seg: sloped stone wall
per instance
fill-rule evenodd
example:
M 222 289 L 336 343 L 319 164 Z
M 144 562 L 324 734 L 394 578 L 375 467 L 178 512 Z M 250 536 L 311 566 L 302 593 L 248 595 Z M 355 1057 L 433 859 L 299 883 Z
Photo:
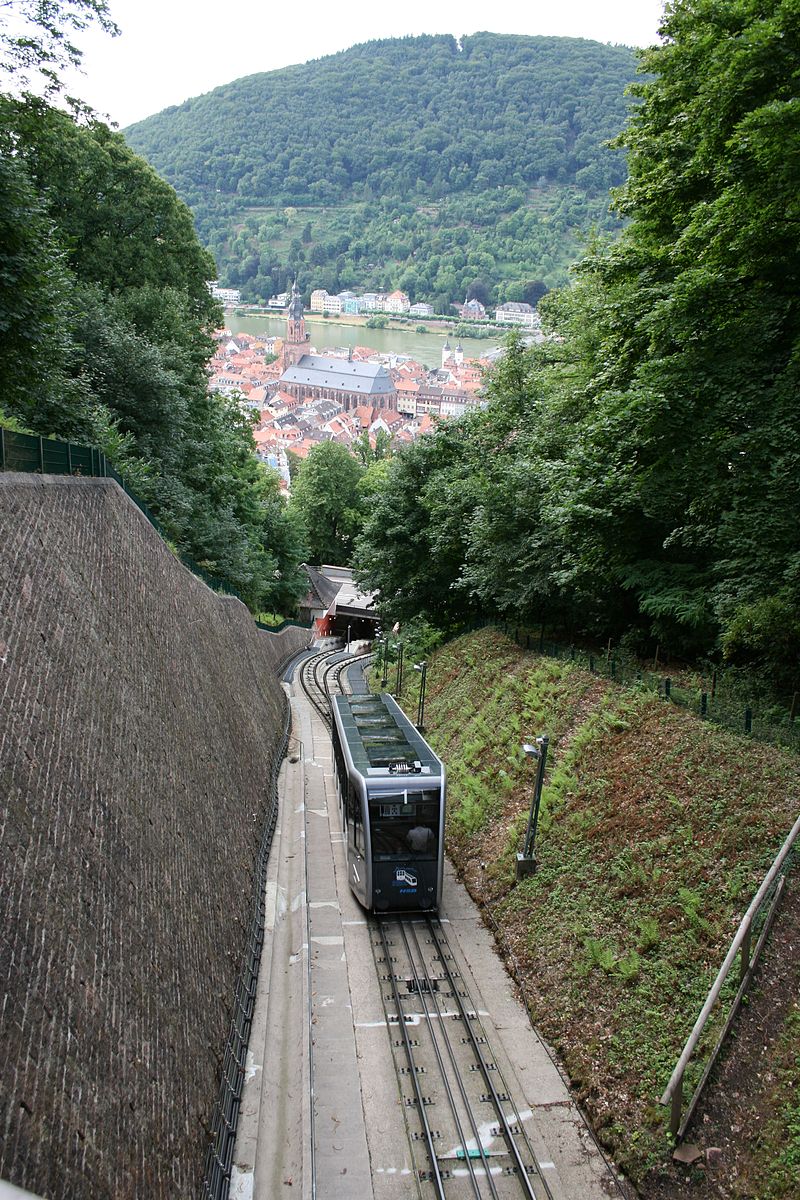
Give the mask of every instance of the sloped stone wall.
M 217 597 L 178 562 L 145 519 L 113 481 L 4 474 L 0 476 L 0 1015 L 0 1177 L 52 1199 L 191 1197 L 202 1176 L 204 1150 L 242 946 L 270 761 L 279 731 L 284 700 L 276 672 L 279 662 L 308 640 L 308 632 L 290 628 L 278 636 L 259 632 L 238 600 Z

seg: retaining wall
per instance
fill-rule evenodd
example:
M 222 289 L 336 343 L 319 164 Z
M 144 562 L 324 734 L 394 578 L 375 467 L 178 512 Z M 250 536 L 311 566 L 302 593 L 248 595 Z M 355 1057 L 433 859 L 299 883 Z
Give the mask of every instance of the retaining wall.
M 269 765 L 284 700 L 276 673 L 279 663 L 308 640 L 308 632 L 290 627 L 277 636 L 259 632 L 241 602 L 215 595 L 180 564 L 117 484 L 109 480 L 5 474 L 0 475 L 0 1011 L 0 1177 L 52 1200 L 190 1197 L 199 1184 L 233 992 L 241 957 Z

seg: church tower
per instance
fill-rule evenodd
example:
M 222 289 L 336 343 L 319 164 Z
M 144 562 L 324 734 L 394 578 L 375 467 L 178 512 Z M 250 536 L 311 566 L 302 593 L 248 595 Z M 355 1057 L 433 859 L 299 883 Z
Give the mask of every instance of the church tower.
M 284 370 L 296 364 L 307 351 L 307 344 L 309 336 L 306 332 L 305 327 L 302 301 L 296 280 L 292 288 L 292 294 L 287 317 L 287 332 L 284 344 L 283 357 L 283 366 Z

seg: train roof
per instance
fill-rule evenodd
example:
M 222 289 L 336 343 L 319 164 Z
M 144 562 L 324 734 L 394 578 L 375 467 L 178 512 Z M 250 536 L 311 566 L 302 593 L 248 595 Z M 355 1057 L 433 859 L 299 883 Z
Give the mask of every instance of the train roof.
M 436 777 L 442 774 L 441 762 L 391 696 L 385 693 L 347 696 L 341 695 L 332 696 L 355 768 L 366 777 Z

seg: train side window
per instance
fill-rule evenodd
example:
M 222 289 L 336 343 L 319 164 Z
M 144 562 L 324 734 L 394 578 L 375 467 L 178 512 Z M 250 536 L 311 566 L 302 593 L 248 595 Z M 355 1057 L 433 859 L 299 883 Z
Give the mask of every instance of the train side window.
M 363 856 L 366 854 L 361 799 L 361 798 L 356 788 L 351 785 L 348 790 L 349 800 L 351 806 L 353 830 L 353 839 L 355 850 Z

